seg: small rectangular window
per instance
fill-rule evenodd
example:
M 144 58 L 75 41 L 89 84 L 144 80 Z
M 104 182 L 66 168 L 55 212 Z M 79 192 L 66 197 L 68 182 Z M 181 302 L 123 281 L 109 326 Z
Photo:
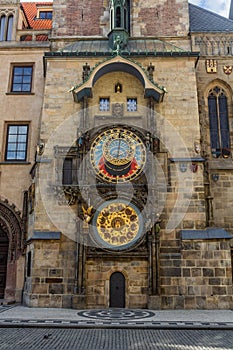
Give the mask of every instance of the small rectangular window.
M 64 159 L 63 168 L 63 177 L 62 181 L 63 185 L 68 185 L 72 184 L 72 179 L 73 163 L 72 158 L 66 158 Z
M 30 250 L 27 255 L 27 277 L 30 277 L 31 275 L 31 269 L 32 255 Z
M 17 125 L 13 124 L 15 125 L 8 125 L 7 130 L 6 150 L 5 155 L 5 160 L 8 161 L 26 161 L 27 154 L 28 132 L 28 125 Z
M 110 109 L 110 99 L 108 98 L 100 98 L 99 103 L 99 107 L 100 111 L 109 111 Z
M 52 19 L 52 11 L 39 11 L 39 19 Z
M 135 98 L 127 98 L 127 111 L 128 111 L 132 112 L 137 111 L 137 99 Z
M 32 88 L 32 81 L 33 67 L 31 66 L 14 66 L 13 68 L 12 77 L 12 81 L 11 92 L 24 93 L 30 93 Z

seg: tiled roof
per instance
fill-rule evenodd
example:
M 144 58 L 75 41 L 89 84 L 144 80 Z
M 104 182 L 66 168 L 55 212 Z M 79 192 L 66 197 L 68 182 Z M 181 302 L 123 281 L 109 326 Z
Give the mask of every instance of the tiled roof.
M 233 20 L 226 18 L 207 10 L 189 3 L 190 30 L 190 32 L 233 32 Z
M 47 2 L 22 2 L 21 5 L 26 18 L 30 29 L 40 30 L 43 29 L 51 29 L 52 27 L 52 20 L 50 19 L 40 19 L 36 18 L 38 9 L 40 7 L 48 7 L 52 8 L 53 4 L 51 1 L 51 3 Z

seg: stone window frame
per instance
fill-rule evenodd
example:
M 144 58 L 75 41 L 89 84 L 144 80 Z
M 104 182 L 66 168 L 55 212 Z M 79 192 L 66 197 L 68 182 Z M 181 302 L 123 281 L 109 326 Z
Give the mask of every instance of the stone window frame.
M 34 85 L 35 67 L 35 63 L 33 62 L 14 62 L 10 64 L 10 73 L 9 78 L 8 89 L 6 94 L 9 95 L 33 95 L 35 94 L 34 89 Z M 13 88 L 14 73 L 14 69 L 18 67 L 21 68 L 19 67 L 25 68 L 30 67 L 32 68 L 32 72 L 30 82 L 30 91 L 14 91 Z
M 205 116 L 204 125 L 206 126 L 204 134 L 204 139 L 205 137 L 204 143 L 208 150 L 209 150 L 208 153 L 212 159 L 219 159 L 230 158 L 232 155 L 232 147 L 233 143 L 232 132 L 232 125 L 231 125 L 233 122 L 232 117 L 233 113 L 232 106 L 232 90 L 230 86 L 225 82 L 219 79 L 215 79 L 207 86 L 204 93 L 205 101 Z M 210 92 L 217 86 L 220 90 L 224 91 L 227 101 L 227 113 L 228 117 L 229 135 L 229 149 L 230 153 L 228 156 L 224 156 L 222 152 L 217 156 L 212 152 L 211 147 L 210 123 L 209 120 L 209 110 L 208 99 Z M 206 148 L 205 151 L 206 153 Z

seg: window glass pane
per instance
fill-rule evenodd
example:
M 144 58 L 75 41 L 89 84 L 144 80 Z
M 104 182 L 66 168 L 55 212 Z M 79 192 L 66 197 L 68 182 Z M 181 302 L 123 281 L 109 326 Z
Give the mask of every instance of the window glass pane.
M 8 130 L 9 134 L 15 134 L 13 135 L 17 134 L 18 128 L 18 126 L 9 126 Z
M 137 99 L 135 98 L 128 98 L 127 101 L 127 111 L 137 111 Z
M 109 111 L 110 109 L 110 102 L 109 98 L 100 98 L 99 107 L 100 111 Z
M 219 141 L 218 124 L 217 105 L 217 100 L 215 95 L 210 95 L 208 98 L 209 115 L 210 133 L 211 144 L 212 152 L 215 153 L 219 151 L 220 147 Z
M 62 183 L 65 185 L 72 184 L 72 158 L 67 158 L 64 160 L 63 167 L 63 176 Z
M 21 85 L 19 84 L 13 84 L 13 86 L 12 91 L 15 92 L 21 92 Z
M 9 143 L 8 146 L 8 150 L 11 151 L 15 151 L 16 149 L 16 143 Z
M 16 159 L 16 153 L 14 152 L 9 152 L 8 150 L 7 155 L 7 160 L 12 160 Z
M 23 75 L 23 67 L 14 67 L 14 75 Z
M 31 80 L 31 76 L 23 76 L 23 83 L 29 83 L 30 85 Z
M 26 75 L 31 75 L 32 73 L 32 68 L 30 67 L 25 67 L 23 70 L 23 74 Z
M 15 75 L 13 79 L 14 83 L 22 83 L 23 78 L 24 77 L 20 75 L 16 75 L 16 77 Z
M 30 92 L 30 90 L 31 86 L 28 84 L 23 84 L 22 87 L 22 91 L 25 92 Z
M 219 113 L 220 119 L 221 137 L 221 143 L 222 148 L 226 148 L 228 149 L 230 145 L 229 136 L 229 125 L 228 120 L 227 99 L 225 95 L 223 94 L 222 93 L 219 97 Z
M 25 156 L 25 152 L 17 152 L 17 158 L 15 159 L 20 160 L 25 160 L 26 159 Z
M 26 135 L 19 135 L 18 138 L 18 142 L 26 142 Z
M 27 135 L 28 127 L 29 126 L 19 126 L 18 129 L 18 133 L 21 134 Z
M 8 21 L 7 36 L 7 41 L 10 41 L 12 39 L 12 35 L 13 21 L 13 16 L 9 16 Z
M 4 35 L 5 31 L 6 17 L 7 16 L 2 16 L 0 20 L 0 41 L 4 41 L 5 40 Z
M 25 151 L 26 149 L 26 144 L 24 143 L 19 143 L 18 146 L 18 150 L 21 151 Z
M 9 135 L 8 142 L 11 142 L 12 143 L 17 141 L 17 135 Z

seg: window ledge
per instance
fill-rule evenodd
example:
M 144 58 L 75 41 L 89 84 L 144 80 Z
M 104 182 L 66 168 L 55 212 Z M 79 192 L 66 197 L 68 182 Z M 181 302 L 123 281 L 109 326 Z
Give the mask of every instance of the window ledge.
M 31 164 L 31 162 L 23 161 L 3 161 L 5 162 L 0 162 L 0 165 L 27 165 Z
M 7 92 L 6 95 L 35 95 L 35 93 L 33 92 Z

